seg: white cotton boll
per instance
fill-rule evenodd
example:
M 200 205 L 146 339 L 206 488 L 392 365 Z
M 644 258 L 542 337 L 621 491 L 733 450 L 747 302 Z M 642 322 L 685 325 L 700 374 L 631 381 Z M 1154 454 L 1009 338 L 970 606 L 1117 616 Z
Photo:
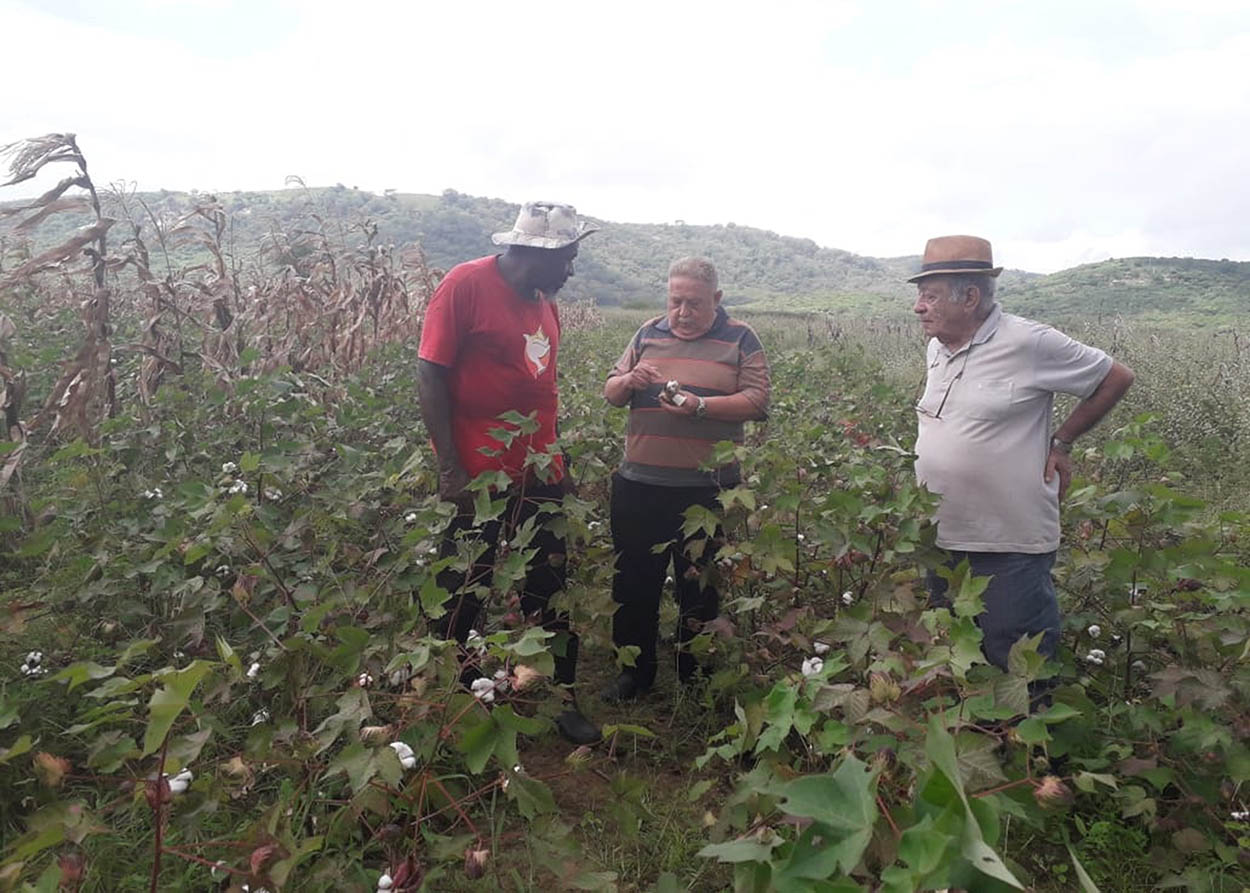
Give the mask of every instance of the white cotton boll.
M 374 678 L 369 672 L 363 672 L 357 677 L 356 682 L 359 687 L 364 688 L 368 687 L 373 684 Z
M 229 494 L 246 494 L 248 491 L 248 485 L 243 480 L 238 480 L 231 484 L 228 490 Z
M 494 681 L 488 678 L 480 677 L 472 682 L 471 686 L 471 690 L 475 698 L 487 703 L 493 702 L 495 685 Z
M 816 655 L 825 655 L 830 649 L 830 645 L 827 643 L 819 641 L 814 641 L 812 647 Z
M 1244 822 L 1245 821 L 1250 821 L 1250 811 L 1234 811 L 1230 813 L 1230 818 L 1234 821 Z
M 43 655 L 41 651 L 30 651 L 26 657 L 26 663 L 27 663 L 33 666 L 41 663 Z
M 185 793 L 188 789 L 193 779 L 193 773 L 188 769 L 184 769 L 173 777 L 165 776 L 171 795 L 179 795 Z
M 407 524 L 414 524 L 418 519 L 417 513 L 413 512 L 408 512 L 404 517 L 404 522 Z
M 1095 657 L 1100 660 L 1105 660 L 1106 654 L 1104 650 L 1100 649 L 1091 649 L 1089 653 L 1091 657 Z
M 823 660 L 818 657 L 812 657 L 804 660 L 801 669 L 802 674 L 806 677 L 814 676 L 822 671 L 823 667 Z
M 495 689 L 500 693 L 504 693 L 508 691 L 509 685 L 508 675 L 507 671 L 501 668 L 495 672 L 493 681 Z
M 1100 637 L 1102 632 L 1101 627 L 1096 624 L 1091 624 L 1087 630 L 1088 635 L 1092 638 L 1096 639 Z
M 237 471 L 238 467 L 236 463 L 232 461 L 229 461 L 222 464 L 221 469 L 223 474 L 231 474 Z
M 805 540 L 805 535 L 801 533 L 799 533 L 798 535 L 797 533 L 797 538 L 798 542 L 804 542 Z
M 254 726 L 269 722 L 271 717 L 269 711 L 265 708 L 263 708 L 254 713 L 251 722 L 251 726 Z
M 258 678 L 261 670 L 261 666 L 259 662 L 253 662 L 248 669 L 245 676 L 249 679 L 254 680 Z
M 669 575 L 665 578 L 665 585 L 671 585 L 675 582 L 673 576 Z
M 389 746 L 395 751 L 403 769 L 412 769 L 416 763 L 416 759 L 415 754 L 409 745 L 401 741 L 390 742 Z
M 215 570 L 216 575 L 220 577 L 225 577 L 230 575 L 231 569 L 228 564 L 223 564 L 218 566 Z
M 854 603 L 855 599 L 854 593 L 848 590 L 843 593 L 841 597 L 841 600 L 844 605 L 849 606 Z
M 381 893 L 381 891 L 388 891 L 392 889 L 394 881 L 389 872 L 384 872 L 379 878 L 377 882 L 377 890 Z
M 466 648 L 473 650 L 480 656 L 485 655 L 488 646 L 481 634 L 477 630 L 471 629 L 468 634 L 465 644 Z

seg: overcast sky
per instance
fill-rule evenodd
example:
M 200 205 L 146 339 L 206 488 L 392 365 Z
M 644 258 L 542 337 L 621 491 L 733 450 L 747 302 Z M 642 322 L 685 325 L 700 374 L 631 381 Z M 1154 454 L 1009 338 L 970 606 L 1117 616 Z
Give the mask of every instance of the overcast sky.
M 278 189 L 292 173 L 308 184 L 437 193 L 447 188 L 519 202 L 531 198 L 562 200 L 609 221 L 751 224 L 874 257 L 919 253 L 928 235 L 967 231 L 992 239 L 997 262 L 1042 273 L 1106 257 L 1151 254 L 1250 260 L 1250 2 L 1243 0 L 1036 0 L 989 2 L 854 0 L 734 2 L 508 0 L 385 3 L 287 0 L 0 0 L 0 143 L 53 131 L 76 131 L 97 181 L 129 180 L 146 189 Z

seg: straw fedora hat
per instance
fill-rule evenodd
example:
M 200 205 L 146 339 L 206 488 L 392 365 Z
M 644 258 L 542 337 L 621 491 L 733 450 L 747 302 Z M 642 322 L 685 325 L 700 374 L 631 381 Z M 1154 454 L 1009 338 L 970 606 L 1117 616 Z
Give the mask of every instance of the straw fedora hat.
M 549 249 L 559 249 L 578 241 L 599 228 L 579 220 L 576 210 L 572 205 L 549 202 L 528 202 L 521 206 L 514 227 L 509 231 L 492 234 L 492 242 L 497 245 L 518 245 Z
M 928 239 L 922 261 L 921 272 L 906 281 L 913 283 L 932 275 L 978 273 L 996 277 L 1001 273 L 1003 267 L 994 267 L 990 242 L 979 237 L 964 235 L 951 235 Z

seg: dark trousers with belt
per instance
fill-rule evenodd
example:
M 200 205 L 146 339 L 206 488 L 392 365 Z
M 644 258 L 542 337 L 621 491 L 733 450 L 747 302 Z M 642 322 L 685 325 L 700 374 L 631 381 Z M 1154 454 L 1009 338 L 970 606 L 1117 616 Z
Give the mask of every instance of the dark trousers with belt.
M 1061 619 L 1051 572 L 1055 558 L 1055 552 L 1035 554 L 954 551 L 946 565 L 953 568 L 967 558 L 972 575 L 992 577 L 982 597 L 985 610 L 976 620 L 983 633 L 982 650 L 989 662 L 1006 671 L 1010 648 L 1022 637 L 1044 633 L 1038 652 L 1051 659 L 1058 650 Z M 947 591 L 947 582 L 931 570 L 925 577 L 931 603 L 948 607 L 951 603 Z
M 716 618 L 720 600 L 714 587 L 699 582 L 714 553 L 715 545 L 708 542 L 700 558 L 692 560 L 686 552 L 690 543 L 705 536 L 701 531 L 689 539 L 682 537 L 683 512 L 694 504 L 718 511 L 717 487 L 667 487 L 633 482 L 617 474 L 613 474 L 610 515 L 614 548 L 617 555 L 612 597 L 618 606 L 613 621 L 613 643 L 619 647 L 633 645 L 641 649 L 634 667 L 626 670 L 643 690 L 653 684 L 657 668 L 657 644 L 660 600 L 668 566 L 672 562 L 679 617 L 677 632 L 679 677 L 686 680 L 698 670 L 697 660 L 682 647 L 697 635 L 703 623 Z M 668 543 L 668 547 L 657 552 L 654 547 Z
M 501 535 L 508 538 L 529 519 L 535 517 L 542 505 L 562 502 L 563 485 L 528 483 L 511 497 L 503 518 L 485 523 L 478 534 L 485 547 L 468 572 L 447 569 L 437 575 L 437 584 L 452 594 L 447 613 L 439 621 L 436 627 L 440 634 L 464 644 L 469 633 L 479 622 L 483 601 L 470 590 L 476 586 L 491 586 L 498 542 Z M 520 601 L 521 610 L 527 615 L 538 614 L 545 629 L 557 633 L 550 642 L 554 658 L 555 682 L 569 685 L 574 681 L 579 639 L 571 632 L 567 617 L 550 609 L 550 598 L 565 588 L 567 551 L 564 539 L 552 532 L 549 525 L 554 516 L 545 515 L 536 521 L 537 529 L 529 547 L 538 550 L 529 563 Z M 456 555 L 461 532 L 472 529 L 473 515 L 472 511 L 456 516 L 445 531 L 440 550 L 440 558 Z

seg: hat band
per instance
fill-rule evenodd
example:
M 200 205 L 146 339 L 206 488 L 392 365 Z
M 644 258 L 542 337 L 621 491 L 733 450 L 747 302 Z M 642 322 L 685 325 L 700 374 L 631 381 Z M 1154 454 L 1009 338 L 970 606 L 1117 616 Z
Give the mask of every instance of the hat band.
M 973 260 L 953 260 L 951 261 L 946 261 L 927 263 L 922 264 L 922 272 L 933 270 L 988 270 L 993 268 L 992 263 L 987 261 Z

